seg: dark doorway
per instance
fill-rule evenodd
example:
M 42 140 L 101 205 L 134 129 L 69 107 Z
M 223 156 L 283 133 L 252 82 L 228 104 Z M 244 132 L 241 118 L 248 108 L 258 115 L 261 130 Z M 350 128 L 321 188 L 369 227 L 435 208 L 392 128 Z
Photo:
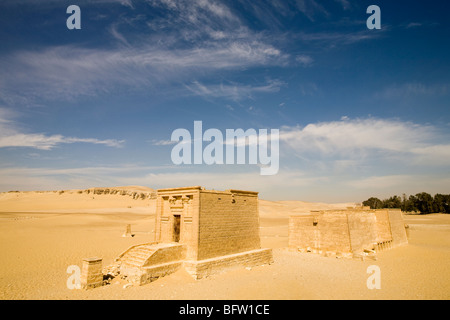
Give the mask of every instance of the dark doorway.
M 179 242 L 180 240 L 180 230 L 181 216 L 179 215 L 174 215 L 173 232 L 173 242 Z

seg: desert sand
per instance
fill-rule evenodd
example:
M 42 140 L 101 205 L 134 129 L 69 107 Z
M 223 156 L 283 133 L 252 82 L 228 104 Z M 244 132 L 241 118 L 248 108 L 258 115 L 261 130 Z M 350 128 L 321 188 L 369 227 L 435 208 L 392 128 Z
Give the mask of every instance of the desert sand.
M 351 203 L 332 204 L 295 201 L 274 201 L 260 200 L 260 226 L 262 247 L 273 248 L 274 264 L 250 268 L 240 268 L 227 271 L 196 281 L 182 269 L 173 274 L 140 287 L 124 287 L 125 281 L 117 278 L 109 285 L 89 290 L 68 289 L 67 282 L 70 275 L 66 269 L 73 264 L 81 267 L 83 258 L 102 257 L 104 267 L 113 262 L 114 258 L 131 245 L 153 241 L 154 220 L 156 204 L 152 194 L 154 190 L 143 186 L 108 188 L 108 192 L 97 192 L 82 190 L 73 190 L 42 192 L 18 192 L 0 193 L 0 299 L 164 299 L 267 299 L 271 300 L 340 299 L 450 299 L 450 215 L 437 214 L 427 215 L 405 215 L 405 221 L 409 226 L 409 245 L 378 253 L 377 260 L 336 259 L 315 254 L 288 251 L 288 215 L 307 213 L 311 210 L 342 208 L 355 205 Z M 378 265 L 381 271 L 381 289 L 368 290 L 366 283 L 368 277 L 367 268 L 371 265 Z M 130 224 L 134 237 L 122 237 L 126 224 Z

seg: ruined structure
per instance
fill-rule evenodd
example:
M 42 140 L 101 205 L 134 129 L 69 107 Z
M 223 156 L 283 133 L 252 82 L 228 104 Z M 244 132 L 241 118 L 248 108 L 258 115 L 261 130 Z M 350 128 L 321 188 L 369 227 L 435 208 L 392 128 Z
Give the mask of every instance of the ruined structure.
M 121 276 L 136 284 L 144 284 L 184 267 L 196 280 L 224 269 L 239 266 L 249 267 L 273 262 L 272 249 L 260 249 L 260 238 L 258 200 L 258 193 L 249 191 L 233 190 L 220 191 L 206 190 L 200 187 L 189 187 L 158 190 L 155 232 L 155 242 L 134 246 L 126 250 L 116 259 L 119 264 Z
M 83 263 L 81 272 L 80 281 L 81 288 L 85 289 L 89 289 L 99 287 L 103 285 L 102 263 L 102 259 L 97 257 L 91 258 L 83 259 Z
M 372 255 L 381 250 L 388 249 L 408 243 L 402 212 L 398 209 L 388 209 L 372 210 L 366 207 L 350 208 L 346 210 L 339 210 L 313 211 L 308 215 L 299 215 L 291 216 L 289 222 L 289 248 L 298 250 L 304 252 L 311 252 L 327 254 L 335 254 L 349 257 L 361 255 Z

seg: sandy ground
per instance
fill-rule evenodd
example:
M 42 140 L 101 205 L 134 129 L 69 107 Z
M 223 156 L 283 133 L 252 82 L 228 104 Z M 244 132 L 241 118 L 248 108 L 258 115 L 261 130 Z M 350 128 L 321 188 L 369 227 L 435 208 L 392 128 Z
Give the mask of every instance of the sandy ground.
M 295 201 L 260 201 L 261 242 L 263 247 L 273 248 L 274 263 L 249 269 L 240 268 L 221 273 L 196 282 L 183 270 L 144 286 L 124 288 L 124 280 L 114 279 L 112 284 L 91 290 L 69 290 L 66 283 L 70 275 L 66 269 L 71 265 L 81 266 L 83 257 L 102 257 L 104 266 L 110 264 L 118 254 L 133 244 L 153 241 L 155 200 L 133 200 L 131 196 L 109 195 L 95 195 L 80 193 L 76 191 L 39 193 L 35 192 L 0 194 L 0 299 L 206 299 L 284 299 L 450 299 L 450 215 L 408 215 L 404 217 L 409 225 L 409 245 L 380 253 L 377 260 L 336 259 L 314 254 L 292 252 L 286 249 L 288 241 L 288 214 L 306 213 L 310 210 L 344 207 L 352 204 L 324 204 Z M 377 265 L 381 271 L 381 289 L 368 290 L 366 283 L 369 276 L 366 269 L 371 265 Z M 134 237 L 130 238 L 121 237 L 127 224 L 131 224 Z

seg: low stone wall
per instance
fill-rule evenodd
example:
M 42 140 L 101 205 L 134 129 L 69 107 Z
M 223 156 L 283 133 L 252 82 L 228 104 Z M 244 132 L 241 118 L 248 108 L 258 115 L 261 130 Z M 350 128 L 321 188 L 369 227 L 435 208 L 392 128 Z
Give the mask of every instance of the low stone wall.
M 174 261 L 176 262 L 171 262 L 152 266 L 148 267 L 138 268 L 128 267 L 122 271 L 127 274 L 126 280 L 134 285 L 142 285 L 147 284 L 157 279 L 168 275 L 175 272 L 182 267 L 183 263 L 182 261 Z
M 261 265 L 273 263 L 272 249 L 258 249 L 241 253 L 223 256 L 197 261 L 185 261 L 183 265 L 187 272 L 192 275 L 196 279 L 200 279 L 219 272 L 239 267 L 253 267 Z
M 174 272 L 179 269 L 184 259 L 186 250 L 185 246 L 177 243 L 170 243 L 168 244 L 154 244 L 149 246 L 145 244 L 143 245 L 132 246 L 129 250 L 126 250 L 122 256 L 117 261 L 121 263 L 119 268 L 121 276 L 134 285 L 140 285 L 148 283 L 156 279 Z
M 158 248 L 144 263 L 143 267 L 147 267 L 157 265 L 163 264 L 175 261 L 179 261 L 184 260 L 186 253 L 186 246 L 179 244 L 160 244 L 154 246 Z

